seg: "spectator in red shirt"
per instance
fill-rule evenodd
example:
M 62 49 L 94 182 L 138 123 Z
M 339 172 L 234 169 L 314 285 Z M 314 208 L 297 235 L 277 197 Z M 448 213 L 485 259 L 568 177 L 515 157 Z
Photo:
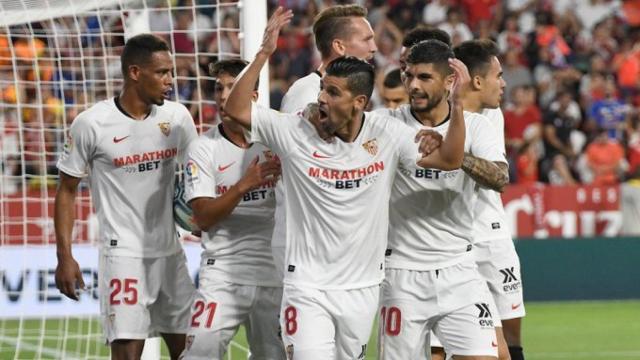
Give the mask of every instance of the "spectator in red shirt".
M 591 183 L 595 185 L 616 185 L 620 180 L 622 175 L 628 166 L 624 158 L 624 149 L 617 140 L 609 138 L 606 129 L 600 128 L 594 141 L 587 146 L 584 157 L 585 157 L 587 174 L 581 173 L 582 180 L 586 183 Z
M 538 182 L 538 163 L 539 159 L 537 150 L 532 142 L 524 142 L 518 152 L 517 161 L 517 168 L 516 183 L 525 185 L 528 184 L 533 184 Z
M 535 92 L 532 86 L 524 85 L 513 88 L 512 97 L 512 102 L 507 108 L 504 113 L 505 123 L 505 138 L 508 151 L 512 153 L 521 148 L 526 140 L 536 143 L 540 140 L 541 136 L 542 117 L 541 112 L 535 102 Z
M 466 15 L 467 24 L 473 32 L 478 31 L 478 24 L 482 21 L 490 22 L 498 16 L 497 12 L 501 7 L 500 0 L 459 0 L 460 5 L 462 6 Z

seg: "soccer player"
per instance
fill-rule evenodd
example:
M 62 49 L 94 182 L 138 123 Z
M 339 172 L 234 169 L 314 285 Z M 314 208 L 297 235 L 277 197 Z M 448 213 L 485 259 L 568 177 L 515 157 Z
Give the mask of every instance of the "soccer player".
M 359 5 L 337 5 L 326 8 L 315 17 L 313 25 L 316 46 L 320 53 L 322 62 L 316 71 L 294 82 L 285 95 L 282 102 L 281 112 L 294 113 L 303 109 L 310 103 L 315 103 L 320 91 L 320 81 L 329 63 L 340 56 L 349 55 L 365 60 L 370 60 L 377 49 L 374 39 L 374 33 L 366 18 L 367 10 Z M 284 276 L 285 231 L 286 223 L 284 215 L 284 187 L 282 179 L 276 184 L 276 200 L 275 225 L 272 242 L 272 249 L 275 262 L 279 273 Z
M 469 168 L 474 168 L 479 171 L 474 179 L 484 186 L 480 188 L 475 212 L 474 227 L 474 244 L 477 255 L 477 262 L 481 273 L 486 280 L 494 298 L 511 359 L 516 360 L 524 359 L 521 341 L 521 320 L 525 315 L 519 260 L 507 224 L 505 211 L 499 193 L 508 182 L 508 172 L 507 165 L 500 162 L 495 164 L 501 168 L 498 172 L 488 166 L 485 159 L 465 155 L 465 162 Z M 472 88 L 464 97 L 465 110 L 484 113 L 492 122 L 491 137 L 500 142 L 501 151 L 505 152 L 504 137 L 504 118 L 499 107 L 504 83 L 501 76 L 502 70 L 498 59 L 499 51 L 495 43 L 487 40 L 473 40 L 462 43 L 454 49 L 456 56 L 467 65 L 472 77 Z
M 435 28 L 429 28 L 422 26 L 417 26 L 411 30 L 404 36 L 399 56 L 400 68 L 403 73 L 406 68 L 406 58 L 411 47 L 422 41 L 431 39 L 438 40 L 450 46 L 451 46 L 451 40 L 449 34 L 443 30 Z
M 275 49 L 279 31 L 291 18 L 291 12 L 278 8 L 268 22 L 262 44 L 255 58 L 237 79 L 225 106 L 225 113 L 251 132 L 252 140 L 269 146 L 281 159 L 285 187 L 286 231 L 286 271 L 280 320 L 288 356 L 293 359 L 355 359 L 364 357 L 379 298 L 379 285 L 384 275 L 384 257 L 388 220 L 388 201 L 395 170 L 401 163 L 411 166 L 416 163 L 419 148 L 415 143 L 416 132 L 395 119 L 364 112 L 374 86 L 374 71 L 370 64 L 352 57 L 338 58 L 329 64 L 322 79 L 322 89 L 318 97 L 321 124 L 326 132 L 336 137 L 334 142 L 325 142 L 310 122 L 300 120 L 299 115 L 281 113 L 251 104 L 250 92 L 262 67 Z M 451 130 L 438 150 L 418 160 L 418 165 L 429 168 L 454 169 L 460 166 L 464 141 L 464 121 L 459 103 L 461 91 L 468 79 L 466 69 L 453 58 L 450 63 L 456 72 L 457 79 L 452 91 Z
M 374 39 L 374 33 L 367 19 L 367 9 L 358 5 L 335 5 L 325 9 L 316 16 L 313 23 L 313 30 L 316 46 L 321 56 L 321 63 L 317 70 L 306 76 L 294 82 L 285 95 L 282 101 L 281 112 L 292 113 L 304 109 L 308 103 L 315 102 L 320 91 L 320 81 L 329 63 L 340 56 L 352 56 L 364 60 L 371 60 L 377 49 Z
M 446 171 L 419 168 L 415 165 L 399 169 L 394 182 L 391 196 L 389 242 L 386 254 L 386 275 L 382 288 L 380 328 L 380 359 L 423 359 L 427 357 L 430 329 L 434 332 L 456 358 L 477 359 L 494 359 L 497 354 L 497 340 L 490 308 L 491 296 L 474 262 L 472 247 L 473 208 L 477 197 L 476 182 L 461 169 Z M 399 119 L 416 131 L 428 127 L 447 136 L 451 130 L 451 106 L 446 97 L 453 80 L 447 60 L 454 55 L 449 46 L 439 40 L 426 40 L 411 47 L 406 58 L 404 85 L 410 96 L 410 105 L 404 105 L 393 111 L 379 110 Z M 506 162 L 498 143 L 490 137 L 489 121 L 484 116 L 465 112 L 466 134 L 465 151 L 498 161 Z
M 81 273 L 71 251 L 76 191 L 81 178 L 88 176 L 92 196 L 100 225 L 100 259 L 99 274 L 100 304 L 104 333 L 114 359 L 140 359 L 145 339 L 160 334 L 166 342 L 172 359 L 177 359 L 184 347 L 191 301 L 195 289 L 187 271 L 185 256 L 177 237 L 172 211 L 175 171 L 178 160 L 197 133 L 189 111 L 183 105 L 167 100 L 172 88 L 173 63 L 167 43 L 155 36 L 143 33 L 128 40 L 121 55 L 124 88 L 118 96 L 98 103 L 80 114 L 72 123 L 64 150 L 57 164 L 60 174 L 60 182 L 56 196 L 54 221 L 57 241 L 56 285 L 63 294 L 72 299 L 78 300 L 77 287 L 85 288 Z
M 199 285 L 192 308 L 191 328 L 188 334 L 186 348 L 183 355 L 183 359 L 223 359 L 229 343 L 241 325 L 245 325 L 252 357 L 258 359 L 285 359 L 284 349 L 278 334 L 278 316 L 282 293 L 282 282 L 276 273 L 271 252 L 271 239 L 273 228 L 274 195 L 275 177 L 279 171 L 279 165 L 270 150 L 261 144 L 252 144 L 246 140 L 243 128 L 229 119 L 225 112 L 224 105 L 236 77 L 245 67 L 247 62 L 240 60 L 224 60 L 210 66 L 210 75 L 216 78 L 214 98 L 220 114 L 221 124 L 200 136 L 190 147 L 186 164 L 185 197 L 192 207 L 195 221 L 199 228 L 203 230 L 202 241 L 203 251 L 200 270 Z M 253 100 L 257 99 L 257 81 L 251 94 Z
M 385 75 L 381 96 L 385 107 L 391 109 L 395 109 L 401 105 L 409 103 L 409 98 L 402 83 L 401 76 L 401 69 L 394 69 Z

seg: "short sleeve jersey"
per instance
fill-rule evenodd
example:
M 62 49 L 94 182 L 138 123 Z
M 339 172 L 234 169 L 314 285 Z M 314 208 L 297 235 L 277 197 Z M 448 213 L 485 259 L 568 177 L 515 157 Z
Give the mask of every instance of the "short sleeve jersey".
M 499 238 L 510 238 L 511 234 L 506 221 L 506 217 L 500 193 L 480 186 L 479 191 L 478 200 L 474 211 L 475 215 L 473 235 L 474 235 L 474 242 L 481 242 Z M 484 109 L 482 113 L 488 118 L 491 124 L 493 132 L 486 135 L 499 142 L 502 153 L 506 153 L 504 139 L 504 119 L 501 109 Z M 501 160 L 491 160 L 507 163 L 506 158 Z M 481 158 L 488 160 L 490 159 L 479 156 Z
M 316 102 L 320 91 L 321 75 L 319 72 L 315 71 L 304 77 L 299 79 L 293 83 L 283 98 L 281 107 L 281 111 L 287 113 L 295 113 L 305 108 L 310 103 Z
M 471 255 L 473 211 L 478 195 L 476 182 L 461 169 L 446 171 L 434 169 L 424 169 L 413 165 L 400 167 L 393 185 L 391 196 L 389 240 L 386 259 L 387 267 L 423 271 L 442 268 L 472 259 Z M 464 111 L 466 128 L 465 151 L 477 156 L 494 160 L 503 160 L 504 156 L 492 134 L 492 127 L 484 116 Z M 403 105 L 395 110 L 380 110 L 386 112 L 417 131 L 425 127 L 413 116 L 409 105 Z M 432 129 L 445 136 L 451 123 L 447 120 Z
M 275 202 L 274 194 L 275 180 L 268 182 L 259 188 L 246 193 L 230 215 L 223 219 L 202 234 L 203 257 L 210 263 L 209 271 L 215 272 L 220 279 L 231 282 L 246 285 L 277 286 L 282 284 L 277 278 L 271 251 L 271 238 L 274 224 L 273 217 Z M 237 146 L 226 137 L 221 124 L 200 136 L 190 147 L 186 164 L 185 199 L 190 201 L 196 198 L 219 198 L 242 178 L 253 159 L 258 157 L 260 162 L 273 158 L 273 153 L 263 145 L 257 143 L 246 149 Z
M 285 95 L 282 101 L 281 111 L 285 113 L 296 113 L 303 110 L 308 103 L 316 102 L 320 89 L 321 74 L 316 71 L 294 82 Z M 272 243 L 272 247 L 284 247 L 286 235 L 285 232 L 286 222 L 284 212 L 284 190 L 283 179 L 276 184 L 276 199 L 275 222 Z
M 74 177 L 83 177 L 88 175 L 92 197 L 99 223 L 99 239 L 101 250 L 107 255 L 127 256 L 148 258 L 165 256 L 175 253 L 180 250 L 172 212 L 173 193 L 176 167 L 191 140 L 198 136 L 191 115 L 183 105 L 167 100 L 162 106 L 153 105 L 149 115 L 143 120 L 136 120 L 126 115 L 113 98 L 98 103 L 80 114 L 72 123 L 64 149 L 57 164 L 58 170 Z
M 409 166 L 415 163 L 418 157 L 417 145 L 413 140 L 416 132 L 392 118 L 365 112 L 362 126 L 355 140 L 349 143 L 338 140 L 331 144 L 321 139 L 311 124 L 297 115 L 286 114 L 252 105 L 252 140 L 263 143 L 270 148 L 280 157 L 286 194 L 285 200 L 286 226 L 285 284 L 324 289 L 356 289 L 379 284 L 384 276 L 384 256 L 388 226 L 388 202 L 392 181 L 399 162 Z

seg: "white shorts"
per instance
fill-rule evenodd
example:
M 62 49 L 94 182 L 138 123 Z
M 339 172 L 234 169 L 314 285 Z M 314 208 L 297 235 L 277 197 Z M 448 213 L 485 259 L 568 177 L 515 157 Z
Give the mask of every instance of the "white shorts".
M 286 248 L 283 246 L 278 246 L 276 247 L 272 247 L 272 255 L 274 262 L 274 263 L 278 276 L 279 279 L 284 279 L 284 272 L 285 256 L 285 252 Z
M 497 356 L 497 342 L 493 318 L 490 308 L 491 297 L 486 284 L 479 274 L 475 263 L 469 262 L 451 266 L 443 269 L 428 271 L 417 271 L 397 269 L 387 269 L 382 288 L 379 328 L 379 351 L 380 359 L 403 359 L 410 360 L 425 359 L 430 351 L 429 333 L 431 329 L 443 341 L 444 347 L 454 355 L 469 356 Z
M 100 304 L 104 334 L 107 342 L 110 343 L 117 339 L 143 339 L 157 336 L 161 333 L 174 334 L 184 334 L 188 331 L 189 317 L 189 310 L 195 290 L 193 283 L 188 273 L 184 251 L 169 256 L 156 258 L 141 258 L 100 255 L 99 274 Z
M 504 238 L 481 242 L 474 245 L 474 250 L 476 253 L 476 260 L 480 273 L 487 282 L 490 291 L 494 299 L 500 319 L 505 320 L 525 317 L 525 311 L 519 259 L 512 241 L 510 238 Z
M 371 287 L 349 290 L 323 290 L 285 285 L 280 319 L 286 353 L 289 359 L 303 360 L 364 359 L 375 316 L 378 306 L 380 287 L 376 285 Z
M 229 344 L 241 325 L 245 326 L 248 341 L 253 359 L 285 360 L 284 348 L 279 333 L 279 326 L 278 317 L 282 295 L 282 287 L 266 287 L 251 285 L 242 285 L 216 279 L 215 274 L 208 274 L 203 268 L 200 273 L 200 286 L 196 294 L 192 307 L 190 329 L 187 336 L 185 349 L 180 359 L 223 359 Z

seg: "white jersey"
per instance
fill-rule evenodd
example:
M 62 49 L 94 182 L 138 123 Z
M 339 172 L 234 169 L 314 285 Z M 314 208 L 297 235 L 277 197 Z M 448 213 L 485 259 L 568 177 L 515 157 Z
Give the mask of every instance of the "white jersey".
M 268 182 L 261 187 L 244 194 L 243 198 L 228 217 L 220 221 L 202 234 L 203 262 L 213 266 L 206 268 L 215 273 L 217 278 L 237 284 L 248 285 L 275 286 L 282 285 L 276 276 L 271 250 L 271 238 L 274 224 L 273 215 L 275 203 L 274 192 L 275 180 Z M 222 195 L 242 178 L 253 159 L 259 156 L 259 163 L 274 157 L 270 150 L 261 144 L 254 144 L 248 149 L 238 147 L 225 136 L 221 124 L 200 136 L 189 148 L 185 182 L 185 200 L 190 201 L 198 197 L 216 198 Z
M 510 239 L 511 235 L 506 219 L 506 216 L 500 193 L 484 187 L 479 188 L 478 200 L 475 207 L 475 217 L 473 231 L 473 241 L 476 243 L 498 238 L 505 238 Z M 488 118 L 492 126 L 492 133 L 487 135 L 498 142 L 502 153 L 505 154 L 504 127 L 504 118 L 501 110 L 497 108 L 495 109 L 484 109 L 482 113 Z M 479 156 L 477 156 L 484 159 L 494 161 L 490 159 Z M 498 160 L 507 163 L 506 159 Z
M 416 132 L 392 118 L 365 112 L 362 128 L 353 143 L 345 143 L 338 139 L 333 143 L 328 143 L 320 138 L 312 124 L 296 115 L 280 113 L 254 104 L 252 108 L 252 141 L 264 143 L 280 157 L 286 195 L 285 199 L 286 229 L 285 284 L 323 289 L 358 289 L 379 284 L 384 276 L 384 255 L 388 226 L 388 203 L 393 177 L 400 161 L 407 166 L 414 165 L 418 157 L 418 146 L 413 140 Z
M 288 113 L 295 113 L 306 108 L 307 104 L 316 102 L 320 91 L 321 75 L 317 70 L 308 75 L 295 81 L 284 95 L 281 106 L 281 112 Z
M 99 231 L 99 241 L 102 253 L 108 255 L 152 258 L 170 255 L 180 250 L 173 218 L 172 209 L 176 165 L 191 140 L 198 136 L 190 113 L 183 105 L 168 100 L 161 106 L 153 106 L 149 116 L 143 120 L 134 120 L 121 110 L 113 98 L 98 103 L 80 114 L 72 123 L 64 150 L 57 164 L 59 170 L 73 177 L 89 176 L 91 193 L 100 226 Z
M 478 195 L 476 182 L 461 169 L 450 171 L 444 171 L 433 169 L 423 169 L 414 165 L 400 168 L 393 185 L 391 197 L 389 239 L 386 259 L 387 267 L 392 268 L 424 271 L 443 268 L 469 260 L 473 261 L 471 250 L 472 238 L 473 210 Z M 470 154 L 495 161 L 506 161 L 492 134 L 491 126 L 486 118 L 479 114 L 464 112 L 466 131 L 464 150 Z M 406 104 L 395 110 L 379 110 L 379 112 L 392 115 L 417 131 L 425 127 L 411 114 L 410 105 Z M 432 129 L 443 135 L 447 132 L 450 124 L 448 120 Z
M 281 112 L 288 113 L 296 113 L 303 110 L 309 103 L 316 102 L 320 89 L 321 74 L 316 71 L 308 75 L 295 81 L 289 89 L 283 98 L 281 106 Z M 282 178 L 276 185 L 276 198 L 275 225 L 273 233 L 272 247 L 284 247 L 286 235 L 285 230 L 286 224 L 284 212 L 284 187 Z

